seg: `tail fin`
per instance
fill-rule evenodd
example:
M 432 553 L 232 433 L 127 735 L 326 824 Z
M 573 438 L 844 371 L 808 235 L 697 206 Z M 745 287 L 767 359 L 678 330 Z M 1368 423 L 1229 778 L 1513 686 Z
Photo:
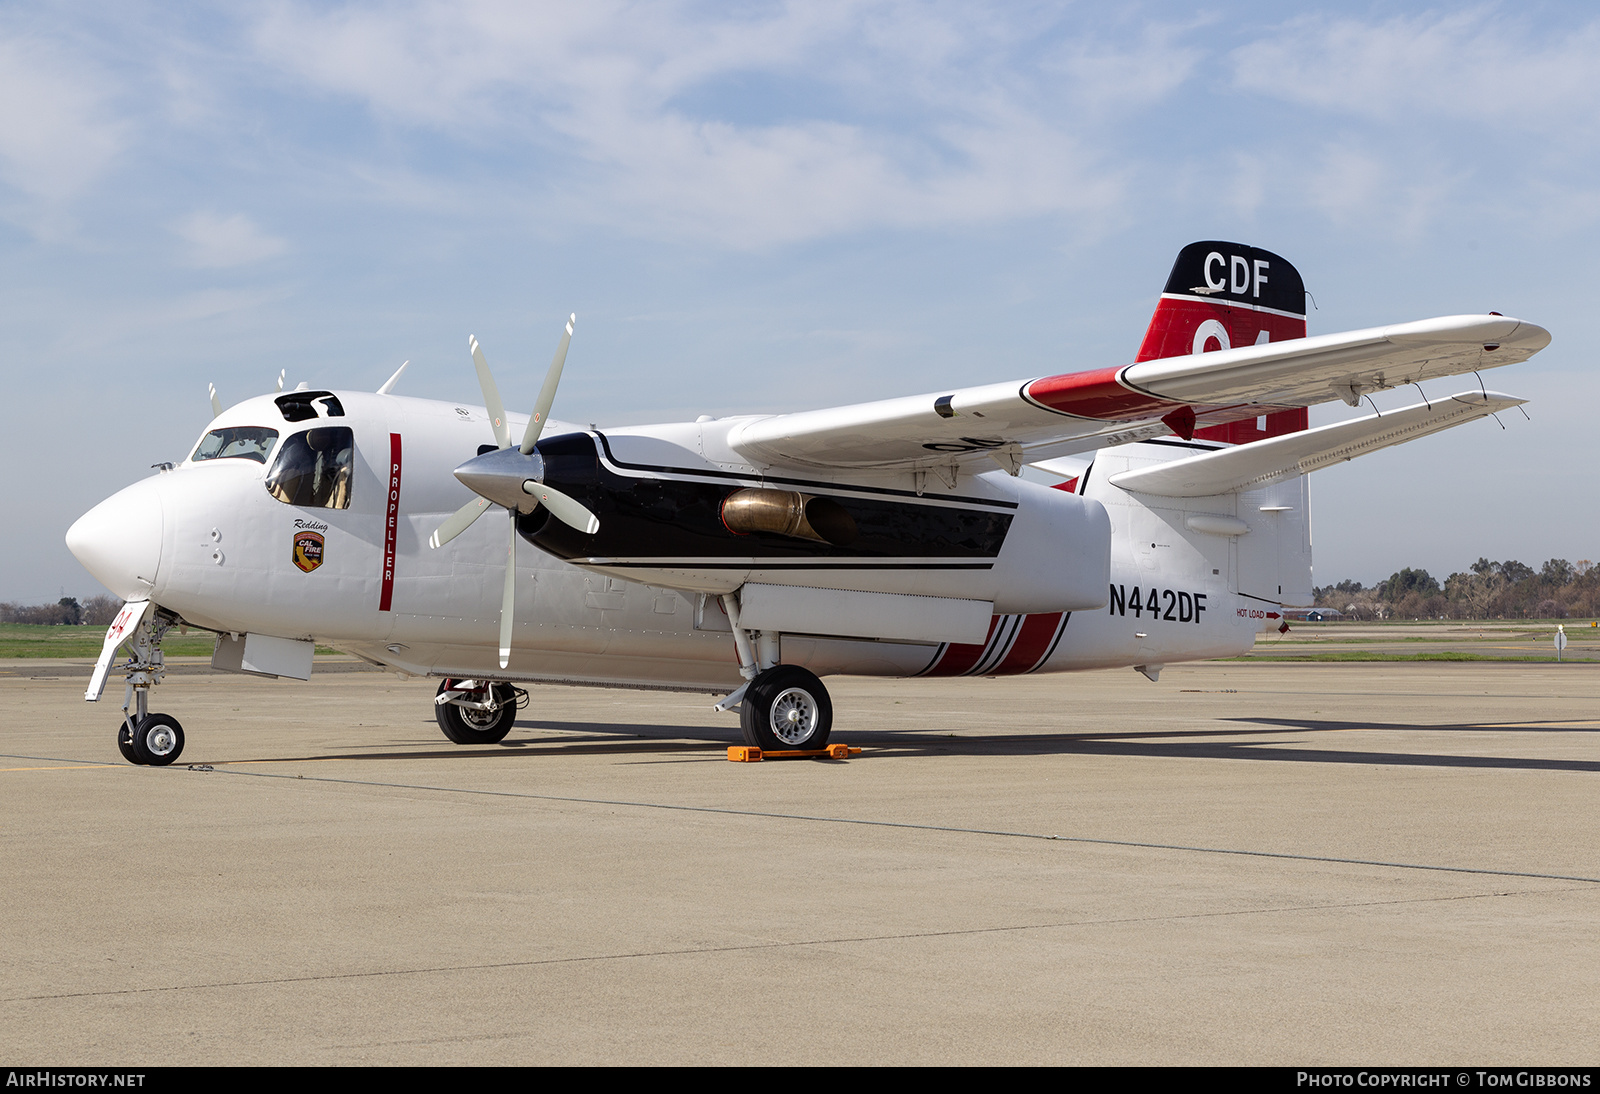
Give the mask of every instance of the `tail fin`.
M 1138 352 L 1137 362 L 1305 337 L 1307 332 L 1303 281 L 1294 266 L 1281 256 L 1249 245 L 1218 241 L 1200 241 L 1185 246 L 1179 253 Z M 1195 437 L 1239 444 L 1307 429 L 1308 417 L 1305 408 L 1292 408 L 1194 431 Z

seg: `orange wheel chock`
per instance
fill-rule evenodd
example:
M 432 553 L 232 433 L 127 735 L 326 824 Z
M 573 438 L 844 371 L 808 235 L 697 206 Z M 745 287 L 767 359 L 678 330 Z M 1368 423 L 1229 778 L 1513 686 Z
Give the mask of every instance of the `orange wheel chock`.
M 727 759 L 732 762 L 758 762 L 768 759 L 778 759 L 826 757 L 837 760 L 844 760 L 861 752 L 861 748 L 839 744 L 833 744 L 822 750 L 796 750 L 766 751 L 754 746 L 730 746 L 727 751 Z

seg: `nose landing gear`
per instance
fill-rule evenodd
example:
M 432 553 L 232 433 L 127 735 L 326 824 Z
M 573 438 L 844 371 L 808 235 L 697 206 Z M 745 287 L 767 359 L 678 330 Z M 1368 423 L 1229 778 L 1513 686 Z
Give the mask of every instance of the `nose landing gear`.
M 158 713 L 136 717 L 126 717 L 117 738 L 119 748 L 124 758 L 135 764 L 154 766 L 166 766 L 176 760 L 181 753 L 185 742 L 184 734 L 180 723 L 170 715 Z
M 119 752 L 132 764 L 164 767 L 176 761 L 184 746 L 184 734 L 180 723 L 170 715 L 148 712 L 148 690 L 160 681 L 166 671 L 160 643 L 166 632 L 176 623 L 176 619 L 163 612 L 146 611 L 139 612 L 137 624 L 123 641 L 130 654 L 128 662 L 123 666 L 127 679 L 122 721 L 117 738 Z

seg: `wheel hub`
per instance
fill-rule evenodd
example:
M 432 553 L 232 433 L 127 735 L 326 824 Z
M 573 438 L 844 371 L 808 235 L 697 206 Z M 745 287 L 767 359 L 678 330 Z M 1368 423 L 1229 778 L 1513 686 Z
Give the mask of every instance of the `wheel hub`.
M 812 696 L 801 688 L 790 688 L 779 694 L 771 706 L 770 727 L 773 733 L 780 741 L 793 746 L 802 745 L 814 735 L 819 719 L 819 708 Z
M 462 719 L 469 725 L 478 729 L 485 729 L 495 724 L 499 717 L 499 710 L 490 711 L 462 707 L 461 712 Z
M 145 746 L 152 756 L 163 757 L 172 753 L 177 744 L 177 738 L 172 728 L 164 725 L 155 728 L 146 737 Z

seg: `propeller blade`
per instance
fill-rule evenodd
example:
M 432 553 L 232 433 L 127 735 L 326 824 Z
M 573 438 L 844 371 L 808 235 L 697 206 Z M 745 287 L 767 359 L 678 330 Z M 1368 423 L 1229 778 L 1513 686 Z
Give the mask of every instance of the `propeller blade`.
M 509 447 L 511 443 L 503 402 L 476 337 L 469 335 L 469 344 L 491 422 L 497 446 L 502 449 Z
M 223 409 L 214 384 L 209 384 L 210 400 L 214 418 L 221 415 Z
M 508 668 L 514 620 L 516 545 L 517 537 L 514 511 L 511 515 L 510 537 L 500 622 L 500 641 L 499 654 L 500 668 Z
M 480 496 L 475 498 L 445 520 L 434 532 L 429 540 L 429 547 L 435 549 L 452 540 L 472 525 L 491 503 L 488 499 Z
M 281 369 L 279 377 L 277 379 L 276 389 L 279 393 L 283 390 L 286 374 L 286 369 Z
M 530 479 L 523 484 L 524 492 L 534 497 L 549 510 L 553 516 L 584 534 L 594 534 L 599 528 L 598 519 L 582 504 L 554 488 Z
M 569 318 L 525 432 L 520 449 L 524 455 L 530 454 L 539 438 L 547 421 L 564 365 L 575 324 L 575 314 L 571 314 Z

